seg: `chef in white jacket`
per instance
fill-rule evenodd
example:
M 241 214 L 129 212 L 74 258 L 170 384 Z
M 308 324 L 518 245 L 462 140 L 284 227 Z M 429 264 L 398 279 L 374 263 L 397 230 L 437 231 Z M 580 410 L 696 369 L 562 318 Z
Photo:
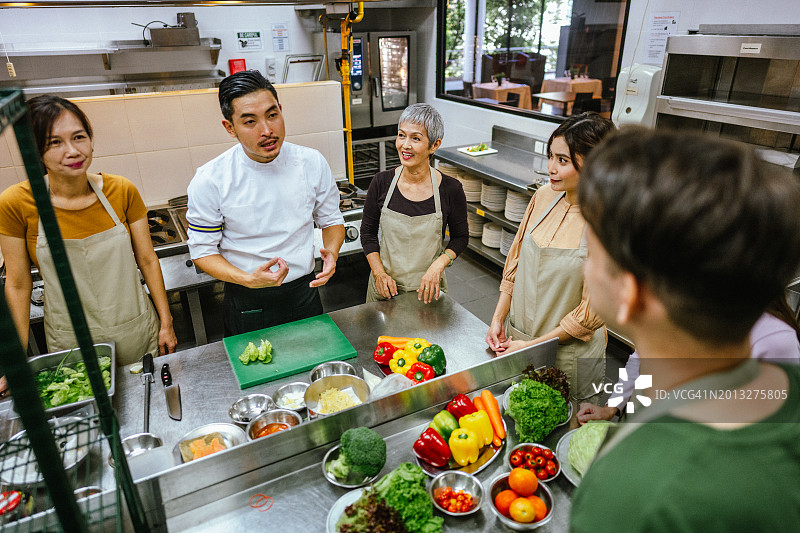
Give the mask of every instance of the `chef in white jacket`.
M 339 192 L 329 166 L 321 153 L 316 150 L 286 142 L 284 121 L 276 90 L 258 71 L 243 71 L 225 78 L 218 89 L 224 128 L 240 143 L 198 169 L 188 188 L 189 245 L 191 257 L 199 268 L 224 282 L 224 333 L 229 336 L 322 314 L 318 288 L 331 278 L 345 234 L 342 215 L 339 209 Z M 313 226 L 322 227 L 323 247 L 321 251 L 322 271 L 314 275 Z

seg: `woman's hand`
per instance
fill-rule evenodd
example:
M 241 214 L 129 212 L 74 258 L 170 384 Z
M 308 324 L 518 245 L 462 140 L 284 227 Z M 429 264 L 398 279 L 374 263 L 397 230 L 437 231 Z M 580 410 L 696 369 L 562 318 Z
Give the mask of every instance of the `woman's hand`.
M 582 425 L 591 420 L 610 420 L 620 412 L 617 408 L 605 406 L 605 407 L 598 406 L 590 403 L 581 403 L 576 417 L 580 425 Z
M 496 352 L 499 355 L 505 355 L 519 350 L 535 344 L 535 341 L 527 341 L 515 340 L 511 337 L 507 337 L 509 338 L 503 343 L 500 344 L 502 349 Z
M 442 273 L 444 269 L 438 260 L 434 261 L 423 276 L 419 287 L 417 291 L 418 295 L 418 300 L 423 300 L 426 305 L 435 299 L 438 300 L 440 289 L 440 284 Z
M 388 299 L 398 294 L 397 287 L 395 280 L 384 271 L 374 276 L 376 288 L 381 297 Z
M 506 350 L 504 344 L 506 340 L 504 325 L 504 321 L 493 320 L 487 333 L 486 342 L 491 350 L 498 354 Z
M 159 351 L 160 355 L 164 355 L 175 352 L 177 345 L 177 340 L 172 324 L 168 326 L 162 326 L 159 331 L 158 336 Z

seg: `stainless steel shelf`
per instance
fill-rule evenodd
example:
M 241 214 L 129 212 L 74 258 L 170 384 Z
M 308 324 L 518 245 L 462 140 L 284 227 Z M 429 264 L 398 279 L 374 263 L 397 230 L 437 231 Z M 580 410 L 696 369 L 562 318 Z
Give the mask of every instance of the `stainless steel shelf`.
M 498 249 L 485 246 L 481 241 L 481 239 L 476 237 L 470 237 L 469 239 L 468 248 L 480 254 L 499 266 L 504 267 L 506 258 L 500 253 Z
M 656 113 L 667 114 L 742 126 L 791 133 L 800 133 L 800 112 L 740 105 L 730 103 L 696 98 L 665 96 L 658 96 L 656 103 Z
M 516 233 L 519 227 L 519 223 L 511 221 L 498 212 L 492 212 L 485 209 L 481 204 L 468 202 L 467 207 L 468 211 L 475 213 L 489 220 L 498 224 L 507 229 Z

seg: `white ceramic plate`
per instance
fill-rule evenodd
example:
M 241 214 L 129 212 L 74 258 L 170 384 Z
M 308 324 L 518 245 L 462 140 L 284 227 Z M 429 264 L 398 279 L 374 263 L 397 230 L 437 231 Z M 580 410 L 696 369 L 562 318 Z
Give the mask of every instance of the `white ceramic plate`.
M 472 152 L 467 149 L 472 147 L 466 147 L 458 148 L 458 151 L 466 154 L 472 156 L 477 156 L 484 155 L 493 154 L 498 152 L 498 150 L 491 148 L 484 150 L 476 152 Z
M 573 434 L 578 430 L 574 429 L 569 431 L 561 437 L 556 446 L 555 453 L 560 463 L 561 470 L 568 481 L 577 487 L 580 483 L 583 476 L 573 469 L 568 459 L 569 444 Z
M 520 383 L 515 383 L 508 388 L 505 392 L 503 396 L 503 400 L 502 404 L 504 414 L 508 409 L 508 401 L 509 395 L 513 389 L 517 387 Z M 568 424 L 573 414 L 573 406 L 571 401 L 567 401 L 568 409 L 568 416 L 566 420 L 555 427 L 559 427 Z
M 345 512 L 346 507 L 356 502 L 362 495 L 365 489 L 363 487 L 349 492 L 340 497 L 333 505 L 328 513 L 326 527 L 328 533 L 337 533 L 336 525 L 341 516 Z

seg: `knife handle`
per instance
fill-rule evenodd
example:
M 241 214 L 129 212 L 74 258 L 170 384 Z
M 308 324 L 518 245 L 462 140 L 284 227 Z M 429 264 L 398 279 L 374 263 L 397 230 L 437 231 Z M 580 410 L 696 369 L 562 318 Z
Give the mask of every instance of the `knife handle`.
M 142 372 L 144 376 L 148 375 L 152 376 L 154 372 L 154 368 L 153 357 L 151 353 L 147 353 L 143 356 L 142 363 L 143 367 Z
M 164 387 L 172 385 L 172 378 L 170 370 L 169 365 L 165 363 L 162 367 L 161 372 L 161 377 Z

